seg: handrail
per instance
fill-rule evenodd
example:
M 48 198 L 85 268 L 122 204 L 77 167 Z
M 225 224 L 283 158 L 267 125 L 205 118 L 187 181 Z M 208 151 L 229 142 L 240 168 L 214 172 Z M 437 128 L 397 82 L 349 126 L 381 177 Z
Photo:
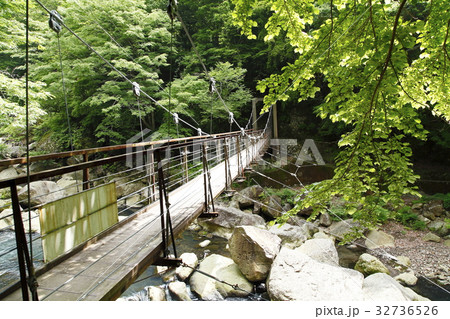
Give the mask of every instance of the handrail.
M 119 155 L 97 160 L 89 161 L 82 163 L 43 171 L 30 174 L 29 177 L 25 176 L 19 176 L 12 178 L 0 180 L 0 188 L 10 187 L 11 183 L 18 185 L 43 179 L 77 171 L 84 170 L 89 168 L 112 163 L 125 160 L 131 153 L 125 153 L 120 155 Z M 191 142 L 202 142 L 206 140 L 215 140 L 230 137 L 239 136 L 242 132 L 229 132 L 231 133 L 226 133 L 214 135 L 212 137 L 204 136 L 198 136 L 194 137 L 169 140 L 164 140 L 140 143 L 129 144 L 100 148 L 102 151 L 106 151 L 151 145 L 159 145 L 167 143 L 173 143 L 181 141 L 190 141 L 184 143 L 176 144 L 177 147 L 182 147 L 191 145 Z M 78 152 L 85 152 L 99 149 L 86 149 L 77 151 L 60 153 L 38 156 L 34 157 L 34 161 L 38 161 L 35 159 L 39 156 L 41 160 L 53 158 L 61 158 L 56 155 Z M 165 149 L 172 145 L 167 145 L 156 148 L 134 152 L 133 155 L 138 155 Z M 82 155 L 87 153 L 78 153 Z
M 223 137 L 223 136 L 240 134 L 240 131 L 235 131 L 233 132 L 222 133 L 203 136 L 185 137 L 173 139 L 169 139 L 136 143 L 128 144 L 122 144 L 118 145 L 101 147 L 70 151 L 32 156 L 30 158 L 30 163 L 45 160 L 63 158 L 79 155 L 84 155 L 93 154 L 97 153 L 102 152 L 125 149 L 131 147 L 138 147 L 149 146 L 164 143 L 173 143 L 183 141 L 202 139 L 212 137 Z M 27 157 L 20 157 L 20 158 L 0 160 L 0 167 L 4 166 L 8 166 L 18 164 L 27 164 Z M 245 132 L 250 132 L 254 130 L 250 129 Z

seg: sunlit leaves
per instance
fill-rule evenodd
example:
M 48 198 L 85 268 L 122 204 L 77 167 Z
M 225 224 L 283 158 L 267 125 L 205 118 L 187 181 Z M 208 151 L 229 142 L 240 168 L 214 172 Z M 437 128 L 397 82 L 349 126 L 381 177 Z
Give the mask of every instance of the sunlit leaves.
M 380 203 L 393 203 L 405 193 L 414 191 L 412 186 L 418 177 L 414 174 L 409 161 L 411 150 L 404 137 L 425 139 L 427 133 L 419 119 L 417 110 L 423 108 L 431 109 L 435 115 L 450 119 L 449 98 L 449 69 L 450 60 L 448 3 L 444 0 L 432 1 L 333 1 L 332 11 L 328 1 L 310 1 L 268 0 L 270 12 L 266 27 L 268 33 L 265 39 L 269 41 L 276 37 L 283 37 L 300 54 L 295 62 L 260 82 L 257 88 L 266 93 L 264 110 L 274 103 L 288 99 L 291 91 L 296 91 L 304 101 L 314 93 L 315 74 L 323 74 L 330 91 L 316 111 L 320 117 L 343 123 L 352 128 L 338 143 L 342 150 L 336 160 L 337 166 L 334 179 L 314 185 L 304 192 L 308 195 L 299 203 L 298 209 L 306 207 L 323 210 L 324 204 L 333 196 L 342 196 L 359 210 L 366 212 L 357 215 L 369 219 L 375 203 L 366 201 L 366 196 L 377 197 Z M 236 4 L 235 16 L 240 26 L 248 26 L 243 32 L 250 33 L 249 24 L 252 18 L 252 8 L 258 6 L 258 1 L 232 0 Z

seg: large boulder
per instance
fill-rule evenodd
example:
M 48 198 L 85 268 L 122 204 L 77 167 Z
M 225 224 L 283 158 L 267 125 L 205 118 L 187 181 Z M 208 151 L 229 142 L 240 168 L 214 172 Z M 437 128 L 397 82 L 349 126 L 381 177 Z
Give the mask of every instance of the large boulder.
M 346 234 L 350 233 L 356 229 L 360 227 L 360 224 L 352 219 L 346 219 L 348 220 L 344 220 L 337 222 L 333 223 L 328 229 L 328 233 L 336 238 L 340 240 L 342 240 Z
M 30 228 L 28 211 L 22 211 L 22 219 L 25 233 L 33 232 L 37 232 L 40 233 L 40 225 L 39 216 L 37 212 L 32 210 L 30 211 L 31 221 L 31 230 Z M 11 226 L 10 230 L 14 230 L 14 226 L 13 209 L 4 209 L 0 214 L 0 231 L 5 228 Z
M 267 290 L 271 299 L 276 300 L 317 301 L 359 301 L 363 300 L 362 293 L 363 275 L 356 271 L 334 266 L 316 261 L 297 249 L 293 250 L 285 247 L 283 247 L 275 259 L 270 272 L 267 282 Z
M 438 235 L 442 237 L 444 237 L 449 234 L 450 234 L 450 230 L 447 226 L 444 220 L 438 219 L 435 220 L 431 222 L 427 225 L 428 229 L 434 232 Z
M 319 262 L 325 263 L 336 266 L 339 266 L 339 259 L 337 251 L 334 244 L 334 241 L 330 239 L 322 239 L 316 238 L 318 239 L 313 239 L 307 240 L 304 244 L 300 246 L 297 250 L 307 255 L 315 260 Z
M 417 283 L 418 279 L 415 275 L 413 271 L 409 271 L 409 272 L 402 273 L 393 278 L 403 285 L 408 286 L 413 286 Z
M 262 202 L 261 209 L 261 213 L 266 219 L 271 220 L 275 219 L 279 217 L 283 214 L 283 208 L 282 201 L 280 197 L 276 195 L 272 195 L 265 198 Z
M 198 259 L 195 253 L 183 253 L 180 257 L 183 263 L 184 263 L 190 267 L 181 266 L 177 267 L 176 272 L 177 277 L 182 281 L 186 280 L 192 273 L 193 271 L 192 267 L 193 268 L 197 267 L 198 263 Z
M 438 244 L 441 240 L 442 239 L 438 236 L 430 232 L 426 234 L 422 239 L 425 241 L 434 242 L 438 242 Z
M 286 224 L 280 225 L 275 224 L 268 229 L 272 234 L 277 235 L 281 240 L 283 245 L 291 248 L 295 248 L 301 246 L 310 236 L 309 232 L 303 227 L 293 225 L 285 223 Z
M 31 206 L 35 206 L 40 205 L 57 200 L 65 196 L 65 192 L 54 182 L 50 181 L 38 181 L 30 183 L 30 195 L 31 199 L 30 202 Z M 28 186 L 25 186 L 19 191 L 18 196 L 22 206 L 28 206 Z
M 260 201 L 260 196 L 264 191 L 264 190 L 261 186 L 257 185 L 253 185 L 242 190 L 234 195 L 232 200 L 238 204 L 239 209 L 243 209 L 251 207 L 253 207 L 255 203 Z
M 15 168 L 11 167 L 8 168 L 1 171 L 0 172 L 0 180 L 7 179 L 11 179 L 17 177 L 19 175 L 16 170 Z
M 322 226 L 327 227 L 331 226 L 333 221 L 332 220 L 330 216 L 326 211 L 325 213 L 321 213 L 319 219 L 319 224 Z
M 204 220 L 199 218 L 198 224 L 202 226 L 205 230 L 218 236 L 228 239 L 231 235 L 235 227 L 240 226 L 256 226 L 260 227 L 265 228 L 265 223 L 264 219 L 260 216 L 243 212 L 240 210 L 232 207 L 216 206 L 216 210 L 219 214 L 219 216 L 214 218 Z
M 365 253 L 359 257 L 354 269 L 360 272 L 366 276 L 377 273 L 382 273 L 389 274 L 389 271 L 385 265 L 377 258 L 369 254 Z
M 317 221 L 313 223 L 309 222 L 302 218 L 298 216 L 292 216 L 287 220 L 287 224 L 300 227 L 303 229 L 309 240 L 313 237 L 315 233 L 319 232 L 319 228 L 317 224 L 316 225 Z
M 174 281 L 169 283 L 168 288 L 173 300 L 180 301 L 192 301 L 192 300 L 187 289 L 186 283 L 178 281 Z
M 82 182 L 81 180 L 77 180 L 72 178 L 72 175 L 67 174 L 60 179 L 56 182 L 59 187 L 68 195 L 72 195 L 77 193 L 83 190 Z
M 191 290 L 197 294 L 202 300 L 222 300 L 228 297 L 245 297 L 252 291 L 253 285 L 246 279 L 232 259 L 215 254 L 212 254 L 204 259 L 200 264 L 199 270 L 220 280 L 216 280 L 199 272 L 194 272 L 190 279 Z M 220 281 L 224 281 L 232 285 L 237 285 L 241 289 L 236 289 Z
M 278 253 L 281 247 L 281 239 L 277 236 L 266 230 L 251 226 L 241 226 L 236 228 L 229 240 L 229 250 L 232 258 L 246 278 L 250 281 L 262 281 L 266 279 L 274 259 Z
M 382 273 L 377 273 L 371 275 L 364 279 L 363 285 L 363 289 L 364 301 L 414 301 L 427 300 L 410 289 L 405 288 L 389 275 Z
M 365 244 L 368 249 L 375 249 L 381 247 L 395 247 L 395 244 L 394 237 L 382 231 L 374 230 L 369 231 L 369 232 L 366 237 Z
M 147 287 L 146 287 L 148 298 L 151 301 L 166 301 L 166 295 L 164 289 L 160 287 L 153 286 L 149 286 Z

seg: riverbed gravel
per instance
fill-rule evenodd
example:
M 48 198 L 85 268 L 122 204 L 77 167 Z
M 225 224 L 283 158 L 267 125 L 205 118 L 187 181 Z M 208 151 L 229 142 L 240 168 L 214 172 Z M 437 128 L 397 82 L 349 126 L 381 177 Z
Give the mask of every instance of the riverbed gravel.
M 409 258 L 411 262 L 410 269 L 418 276 L 424 276 L 437 282 L 443 285 L 450 285 L 450 247 L 446 246 L 443 239 L 439 243 L 435 242 L 424 241 L 423 238 L 429 231 L 414 230 L 406 228 L 402 225 L 395 222 L 388 222 L 379 229 L 393 236 L 395 240 L 395 247 L 388 247 L 380 248 L 373 250 L 378 254 L 382 255 L 386 253 L 396 257 L 401 256 L 405 256 Z

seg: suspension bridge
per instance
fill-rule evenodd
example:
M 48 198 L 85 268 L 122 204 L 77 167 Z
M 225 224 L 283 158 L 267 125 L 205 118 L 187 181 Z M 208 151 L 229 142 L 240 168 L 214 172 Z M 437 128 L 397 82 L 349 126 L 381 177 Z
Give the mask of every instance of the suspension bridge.
M 33 208 L 40 211 L 41 233 L 39 237 L 32 239 L 34 247 L 48 240 L 50 253 L 46 248 L 41 255 L 30 256 L 26 234 L 29 220 L 25 217 L 22 224 L 23 214 L 17 194 L 17 186 L 27 181 L 26 176 L 0 181 L 0 188 L 10 187 L 16 238 L 21 279 L 1 291 L 0 300 L 26 300 L 31 297 L 36 300 L 111 300 L 116 298 L 151 264 L 173 265 L 179 262 L 174 244 L 174 238 L 179 234 L 197 217 L 214 217 L 214 199 L 225 190 L 230 189 L 232 180 L 243 175 L 244 170 L 267 147 L 267 139 L 264 135 L 256 138 L 258 132 L 251 132 L 245 137 L 239 131 L 210 137 L 199 137 L 142 143 L 54 154 L 31 158 L 31 162 L 53 159 L 66 159 L 70 156 L 83 156 L 86 162 L 31 174 L 29 178 L 30 183 L 78 171 L 83 175 L 82 189 L 76 194 L 63 197 L 55 202 L 62 204 L 56 208 L 70 207 L 72 213 L 79 217 L 64 218 L 63 223 L 46 231 L 43 219 L 50 204 L 45 203 Z M 101 165 L 123 163 L 132 158 L 138 159 L 143 155 L 142 165 L 115 173 L 124 180 L 117 179 L 114 186 L 118 188 L 132 181 L 146 181 L 142 189 L 131 191 L 112 201 L 113 206 L 119 207 L 116 213 L 120 220 L 72 248 L 79 232 L 74 229 L 82 229 L 87 218 L 97 213 L 109 214 L 99 209 L 82 214 L 73 207 L 83 194 L 97 191 L 99 201 L 103 192 L 111 192 L 111 188 L 101 189 L 110 184 L 111 176 L 100 179 L 89 179 L 89 171 Z M 124 153 L 99 160 L 89 160 L 90 155 L 120 150 Z M 127 199 L 137 194 L 145 194 L 140 201 L 127 206 Z M 0 164 L 14 165 L 26 161 L 26 158 L 4 161 Z M 52 249 L 55 245 L 64 246 L 62 253 L 54 256 Z M 53 241 L 47 235 L 58 232 Z M 63 210 L 56 213 L 65 215 Z M 129 213 L 134 207 L 135 213 Z M 97 223 L 91 219 L 90 223 Z

